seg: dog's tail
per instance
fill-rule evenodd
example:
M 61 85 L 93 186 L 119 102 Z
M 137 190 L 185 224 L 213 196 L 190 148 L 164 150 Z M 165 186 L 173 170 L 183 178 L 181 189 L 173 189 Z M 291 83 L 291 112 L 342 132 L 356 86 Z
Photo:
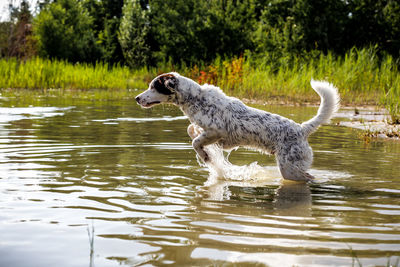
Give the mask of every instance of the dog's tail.
M 318 127 L 323 123 L 328 123 L 333 114 L 339 109 L 340 97 L 337 89 L 331 84 L 327 82 L 321 81 L 317 81 L 311 80 L 311 87 L 320 95 L 321 99 L 321 103 L 316 116 L 309 120 L 301 124 L 302 128 L 303 128 L 304 132 L 307 136 L 317 130 Z

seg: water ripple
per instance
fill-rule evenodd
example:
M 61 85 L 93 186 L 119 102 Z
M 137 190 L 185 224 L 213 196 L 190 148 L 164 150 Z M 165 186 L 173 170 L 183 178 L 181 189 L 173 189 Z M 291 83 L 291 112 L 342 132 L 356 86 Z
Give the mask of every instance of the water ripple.
M 309 138 L 315 153 L 315 159 L 311 172 L 316 178 L 315 183 L 303 184 L 283 181 L 273 158 L 255 152 L 239 150 L 232 153 L 237 163 L 219 173 L 210 173 L 208 169 L 199 165 L 186 132 L 187 118 L 176 109 L 160 108 L 145 111 L 127 101 L 124 105 L 76 106 L 65 108 L 0 108 L 0 266 L 25 266 L 34 263 L 39 266 L 86 266 L 92 261 L 98 266 L 133 265 L 219 266 L 232 264 L 252 266 L 256 264 L 274 266 L 350 266 L 355 256 L 366 266 L 384 265 L 398 254 L 400 246 L 400 177 L 398 172 L 400 147 L 397 143 L 381 142 L 365 144 L 357 138 L 357 133 L 341 127 L 325 126 Z M 88 236 L 88 228 L 94 231 L 93 248 Z M 91 248 L 95 257 L 89 258 Z M 229 175 L 221 178 L 220 173 Z

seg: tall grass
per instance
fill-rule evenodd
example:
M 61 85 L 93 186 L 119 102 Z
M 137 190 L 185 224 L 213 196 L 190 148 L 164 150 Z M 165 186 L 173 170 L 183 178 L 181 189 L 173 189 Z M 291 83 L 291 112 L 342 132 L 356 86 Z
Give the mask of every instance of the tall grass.
M 93 65 L 85 63 L 72 64 L 65 61 L 52 60 L 36 57 L 25 62 L 21 62 L 14 58 L 0 60 L 0 88 L 5 89 L 9 88 L 40 89 L 116 89 L 140 88 L 144 87 L 146 82 L 141 78 L 149 72 L 145 69 L 133 71 L 126 67 L 117 65 L 113 66 L 100 62 Z
M 314 102 L 319 100 L 318 95 L 310 88 L 310 79 L 326 80 L 338 87 L 344 104 L 357 105 L 361 104 L 382 105 L 388 110 L 394 123 L 400 123 L 400 74 L 396 64 L 391 56 L 378 57 L 375 48 L 367 49 L 352 49 L 342 57 L 335 57 L 330 53 L 306 59 L 298 57 L 292 58 L 290 63 L 281 62 L 277 64 L 264 64 L 269 61 L 267 54 L 262 58 L 250 54 L 242 57 L 225 60 L 217 59 L 210 65 L 198 71 L 197 75 L 191 74 L 201 83 L 207 82 L 216 84 L 222 88 L 237 96 L 252 99 L 271 100 L 275 99 L 300 102 Z
M 229 93 L 239 97 L 264 101 L 274 101 L 319 102 L 319 97 L 311 88 L 309 83 L 311 79 L 323 79 L 335 84 L 339 89 L 343 103 L 355 105 L 362 104 L 381 105 L 387 108 L 391 115 L 394 123 L 400 123 L 400 75 L 398 67 L 391 56 L 377 57 L 376 48 L 352 49 L 342 57 L 337 57 L 330 53 L 324 55 L 320 54 L 316 56 L 311 53 L 308 57 L 297 57 L 283 58 L 277 62 L 272 61 L 276 58 L 272 54 L 258 55 L 248 53 L 243 56 L 229 59 L 216 58 L 212 64 L 187 67 L 183 65 L 177 68 L 171 63 L 165 63 L 157 68 L 144 68 L 133 70 L 126 67 L 117 65 L 111 66 L 100 62 L 94 65 L 84 63 L 74 64 L 62 61 L 34 58 L 25 62 L 21 62 L 15 59 L 0 59 L 0 89 L 16 88 L 49 90 L 53 88 L 80 91 L 88 89 L 108 89 L 102 91 L 113 92 L 129 89 L 146 89 L 150 80 L 160 73 L 170 71 L 177 71 L 196 80 L 200 83 L 209 83 L 217 85 Z

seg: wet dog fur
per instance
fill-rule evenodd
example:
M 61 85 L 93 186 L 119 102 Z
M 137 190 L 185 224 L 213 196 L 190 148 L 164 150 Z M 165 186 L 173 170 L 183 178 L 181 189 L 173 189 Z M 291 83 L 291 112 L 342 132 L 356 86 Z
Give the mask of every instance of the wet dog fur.
M 148 89 L 136 97 L 136 101 L 144 108 L 149 108 L 155 105 L 167 103 L 177 105 L 189 119 L 191 123 L 188 128 L 188 133 L 193 140 L 192 146 L 202 161 L 206 162 L 210 160 L 209 156 L 204 149 L 205 146 L 216 143 L 220 145 L 224 150 L 231 150 L 237 147 L 244 147 L 275 155 L 282 176 L 286 179 L 300 181 L 308 181 L 314 178 L 307 171 L 312 164 L 313 156 L 312 150 L 308 143 L 308 136 L 315 131 L 323 123 L 328 123 L 333 114 L 339 107 L 339 96 L 336 88 L 327 82 L 319 81 L 311 81 L 311 87 L 321 96 L 321 103 L 317 115 L 307 121 L 300 124 L 281 116 L 247 106 L 239 99 L 225 95 L 220 88 L 208 84 L 200 85 L 194 81 L 177 73 L 172 72 L 160 75 L 151 82 Z

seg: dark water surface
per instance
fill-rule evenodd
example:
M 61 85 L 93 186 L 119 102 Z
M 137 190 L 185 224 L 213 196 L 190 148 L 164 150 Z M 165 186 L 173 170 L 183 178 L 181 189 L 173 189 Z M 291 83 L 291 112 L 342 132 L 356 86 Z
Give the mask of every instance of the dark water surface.
M 0 106 L 0 266 L 169 266 L 217 266 L 232 263 L 242 266 L 264 265 L 273 266 L 350 266 L 359 260 L 363 266 L 394 264 L 400 255 L 400 143 L 395 141 L 379 141 L 366 143 L 359 139 L 357 131 L 332 125 L 323 127 L 309 138 L 315 158 L 311 173 L 318 178 L 314 184 L 299 184 L 282 181 L 272 157 L 244 150 L 234 151 L 229 159 L 236 165 L 247 165 L 257 161 L 259 166 L 265 166 L 264 171 L 256 177 L 236 181 L 217 180 L 211 176 L 206 168 L 199 166 L 185 130 L 189 122 L 176 107 L 159 106 L 149 110 L 142 110 L 132 101 L 86 103 L 77 101 L 70 103 L 49 100 L 36 107 L 10 107 L 4 99 Z M 299 122 L 308 119 L 316 112 L 316 108 L 263 107 L 270 111 L 287 116 Z

